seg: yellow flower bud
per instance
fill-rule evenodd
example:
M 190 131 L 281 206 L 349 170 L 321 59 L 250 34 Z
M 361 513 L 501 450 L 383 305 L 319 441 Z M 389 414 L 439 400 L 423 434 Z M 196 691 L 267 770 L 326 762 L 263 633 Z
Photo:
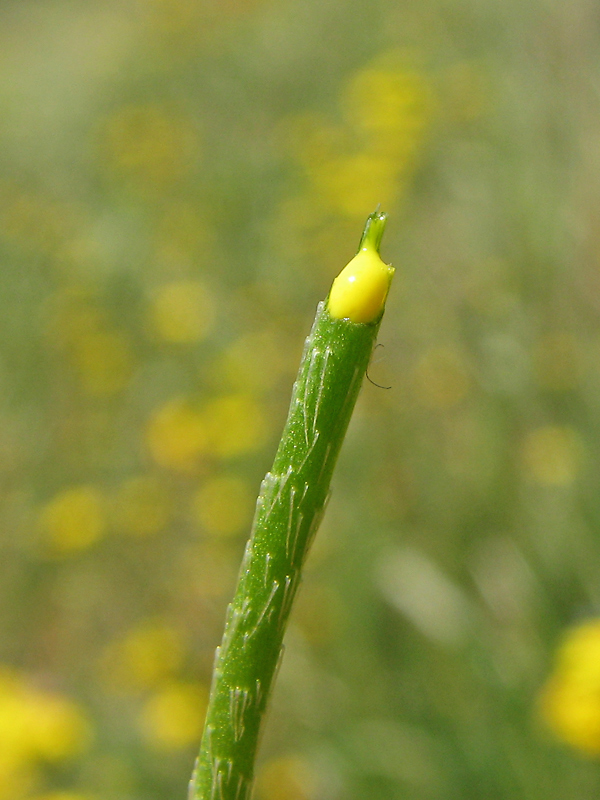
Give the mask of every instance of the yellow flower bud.
M 376 212 L 369 217 L 358 252 L 334 281 L 328 299 L 328 309 L 331 316 L 340 319 L 348 319 L 356 323 L 372 323 L 378 320 L 384 308 L 391 281 L 394 274 L 394 268 L 384 263 L 379 255 L 379 245 L 386 219 L 386 214 Z

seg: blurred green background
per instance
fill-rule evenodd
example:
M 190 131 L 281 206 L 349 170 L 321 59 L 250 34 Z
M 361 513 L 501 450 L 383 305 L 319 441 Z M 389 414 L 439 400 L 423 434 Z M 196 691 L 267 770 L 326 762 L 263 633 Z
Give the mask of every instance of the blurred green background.
M 2 0 L 0 9 L 0 800 L 160 800 L 184 796 L 199 741 L 211 669 L 261 479 L 271 464 L 305 335 L 333 277 L 354 254 L 365 217 L 380 201 L 390 217 L 382 253 L 398 269 L 370 376 L 389 391 L 365 384 L 334 481 L 333 496 L 293 616 L 258 768 L 256 800 L 586 800 L 600 794 L 600 357 L 600 10 L 591 0 L 505 0 L 303 0 Z

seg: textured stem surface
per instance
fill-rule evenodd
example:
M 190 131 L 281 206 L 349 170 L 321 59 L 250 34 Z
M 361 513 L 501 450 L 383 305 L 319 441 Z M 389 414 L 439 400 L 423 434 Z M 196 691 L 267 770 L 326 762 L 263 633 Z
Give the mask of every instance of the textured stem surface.
M 324 511 L 332 473 L 375 342 L 383 310 L 369 325 L 331 317 L 326 302 L 319 304 L 311 333 L 307 338 L 287 420 L 273 466 L 262 482 L 250 539 L 247 544 L 233 601 L 229 604 L 223 640 L 216 653 L 213 681 L 200 753 L 190 785 L 189 800 L 247 800 L 251 790 L 255 758 L 261 723 L 280 657 L 286 624 L 300 580 L 301 568 Z M 374 214 L 381 228 L 374 240 L 377 248 L 386 216 Z

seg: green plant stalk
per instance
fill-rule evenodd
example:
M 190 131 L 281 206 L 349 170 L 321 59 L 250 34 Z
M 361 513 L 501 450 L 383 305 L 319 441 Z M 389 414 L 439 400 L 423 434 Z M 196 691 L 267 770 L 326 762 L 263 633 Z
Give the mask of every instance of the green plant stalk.
M 383 311 L 386 289 L 375 318 L 367 324 L 331 316 L 327 300 L 319 304 L 312 329 L 307 339 L 293 392 L 289 413 L 272 468 L 261 484 L 251 535 L 244 554 L 234 598 L 228 608 L 223 639 L 216 652 L 212 685 L 200 752 L 190 784 L 188 800 L 247 800 L 250 794 L 261 724 L 281 654 L 284 631 L 300 580 L 302 566 L 325 509 L 332 474 L 374 346 Z M 368 218 L 359 249 L 377 254 L 387 215 L 376 212 Z M 388 267 L 387 288 L 393 271 Z

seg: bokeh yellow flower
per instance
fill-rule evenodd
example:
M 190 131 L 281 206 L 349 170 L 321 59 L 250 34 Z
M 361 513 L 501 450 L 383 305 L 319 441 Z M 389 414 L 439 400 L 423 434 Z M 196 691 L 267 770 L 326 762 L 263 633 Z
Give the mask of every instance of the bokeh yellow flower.
M 338 212 L 352 217 L 364 215 L 364 208 L 374 208 L 377 204 L 377 197 L 388 208 L 393 201 L 395 192 L 399 187 L 398 179 L 388 159 L 378 154 L 365 151 L 344 157 L 330 158 L 310 169 L 309 173 L 315 190 L 327 204 Z
M 205 716 L 208 694 L 206 688 L 202 684 L 173 681 L 164 685 L 148 698 L 140 716 L 139 723 L 142 734 L 150 745 L 160 750 L 176 750 L 199 743 Z
M 44 693 L 32 692 L 29 696 L 31 718 L 36 720 L 29 728 L 30 742 L 42 758 L 50 762 L 58 762 L 82 752 L 89 745 L 90 728 L 80 709 L 73 703 L 60 696 L 54 696 Z
M 556 426 L 544 426 L 532 431 L 527 435 L 523 444 L 523 459 L 526 470 L 529 477 L 539 483 L 552 486 L 561 486 L 570 484 L 574 481 L 580 468 L 582 457 L 582 446 L 579 436 L 573 428 Z
M 245 530 L 250 524 L 254 501 L 254 495 L 247 483 L 239 476 L 232 474 L 220 474 L 206 480 L 195 494 L 193 500 L 193 511 L 195 517 L 201 525 L 203 530 L 210 535 L 221 536 L 229 536 L 237 534 Z
M 51 295 L 47 303 L 48 320 L 45 331 L 51 344 L 64 352 L 73 368 L 83 393 L 92 397 L 112 396 L 125 388 L 133 373 L 133 349 L 131 339 L 126 333 L 111 326 L 105 309 L 101 308 L 93 293 L 72 285 Z
M 171 343 L 182 344 L 194 343 L 204 338 L 212 325 L 214 317 L 214 304 L 208 292 L 201 282 L 193 280 L 171 282 L 163 286 L 157 291 L 150 308 L 150 320 L 154 331 L 160 339 Z
M 174 675 L 182 663 L 184 655 L 184 646 L 181 633 L 164 621 L 160 619 L 147 621 L 130 631 L 121 639 L 110 644 L 104 655 L 102 667 L 107 683 L 116 688 L 136 691 L 154 687 Z
M 193 471 L 203 456 L 207 453 L 209 445 L 209 433 L 205 415 L 185 398 L 177 398 L 167 403 L 153 414 L 147 426 L 146 437 L 151 454 L 158 465 L 184 472 Z
M 58 764 L 81 754 L 90 744 L 91 727 L 81 708 L 72 701 L 59 694 L 38 689 L 30 681 L 8 668 L 0 668 L 0 798 L 10 797 L 5 792 L 5 787 L 26 785 L 29 775 L 33 775 L 36 765 L 44 763 Z
M 256 780 L 256 792 L 257 800 L 311 800 L 315 795 L 315 781 L 314 774 L 307 761 L 297 756 L 282 756 L 268 761 L 260 768 Z
M 229 458 L 255 451 L 261 447 L 265 440 L 267 431 L 267 424 L 265 415 L 261 406 L 255 398 L 249 394 L 239 393 L 216 398 L 207 404 L 205 411 L 205 418 L 211 444 L 211 448 L 215 455 L 222 458 Z
M 106 121 L 104 134 L 105 140 L 105 152 L 108 164 L 116 176 L 128 182 L 136 188 L 154 192 L 162 191 L 176 184 L 190 169 L 197 155 L 199 146 L 198 135 L 190 120 L 179 114 L 172 113 L 157 104 L 133 104 L 118 109 Z
M 267 330 L 247 334 L 236 340 L 220 354 L 213 371 L 215 383 L 226 383 L 234 391 L 267 391 L 273 387 L 290 366 L 281 346 L 281 333 L 276 330 Z
M 567 631 L 557 650 L 553 671 L 540 695 L 540 706 L 543 717 L 555 735 L 563 741 L 589 755 L 600 756 L 600 620 L 592 619 Z
M 61 554 L 67 554 L 89 548 L 104 535 L 106 528 L 106 518 L 104 498 L 100 490 L 92 485 L 82 485 L 66 489 L 57 494 L 41 511 L 39 517 L 39 526 L 45 542 L 52 551 Z
M 432 114 L 433 92 L 427 77 L 408 66 L 404 54 L 393 51 L 383 55 L 351 76 L 343 90 L 341 104 L 345 118 L 344 123 L 336 126 L 327 119 L 305 114 L 288 119 L 282 129 L 290 150 L 301 165 L 308 180 L 308 191 L 315 205 L 349 218 L 362 217 L 379 203 L 389 209 L 403 192 L 414 170 Z
M 362 129 L 372 138 L 371 146 L 374 150 L 399 158 L 408 158 L 419 141 L 431 111 L 432 89 L 426 76 L 401 64 L 402 57 L 399 53 L 399 63 L 391 64 L 385 55 L 375 64 L 359 71 L 347 85 L 342 102 L 349 120 L 358 129 Z
M 158 465 L 183 472 L 192 472 L 201 464 L 202 459 L 210 456 L 225 459 L 231 458 L 257 450 L 264 443 L 267 431 L 267 423 L 262 407 L 254 397 L 244 392 L 214 398 L 200 408 L 184 398 L 173 399 L 155 412 L 149 421 L 146 436 L 150 452 Z

